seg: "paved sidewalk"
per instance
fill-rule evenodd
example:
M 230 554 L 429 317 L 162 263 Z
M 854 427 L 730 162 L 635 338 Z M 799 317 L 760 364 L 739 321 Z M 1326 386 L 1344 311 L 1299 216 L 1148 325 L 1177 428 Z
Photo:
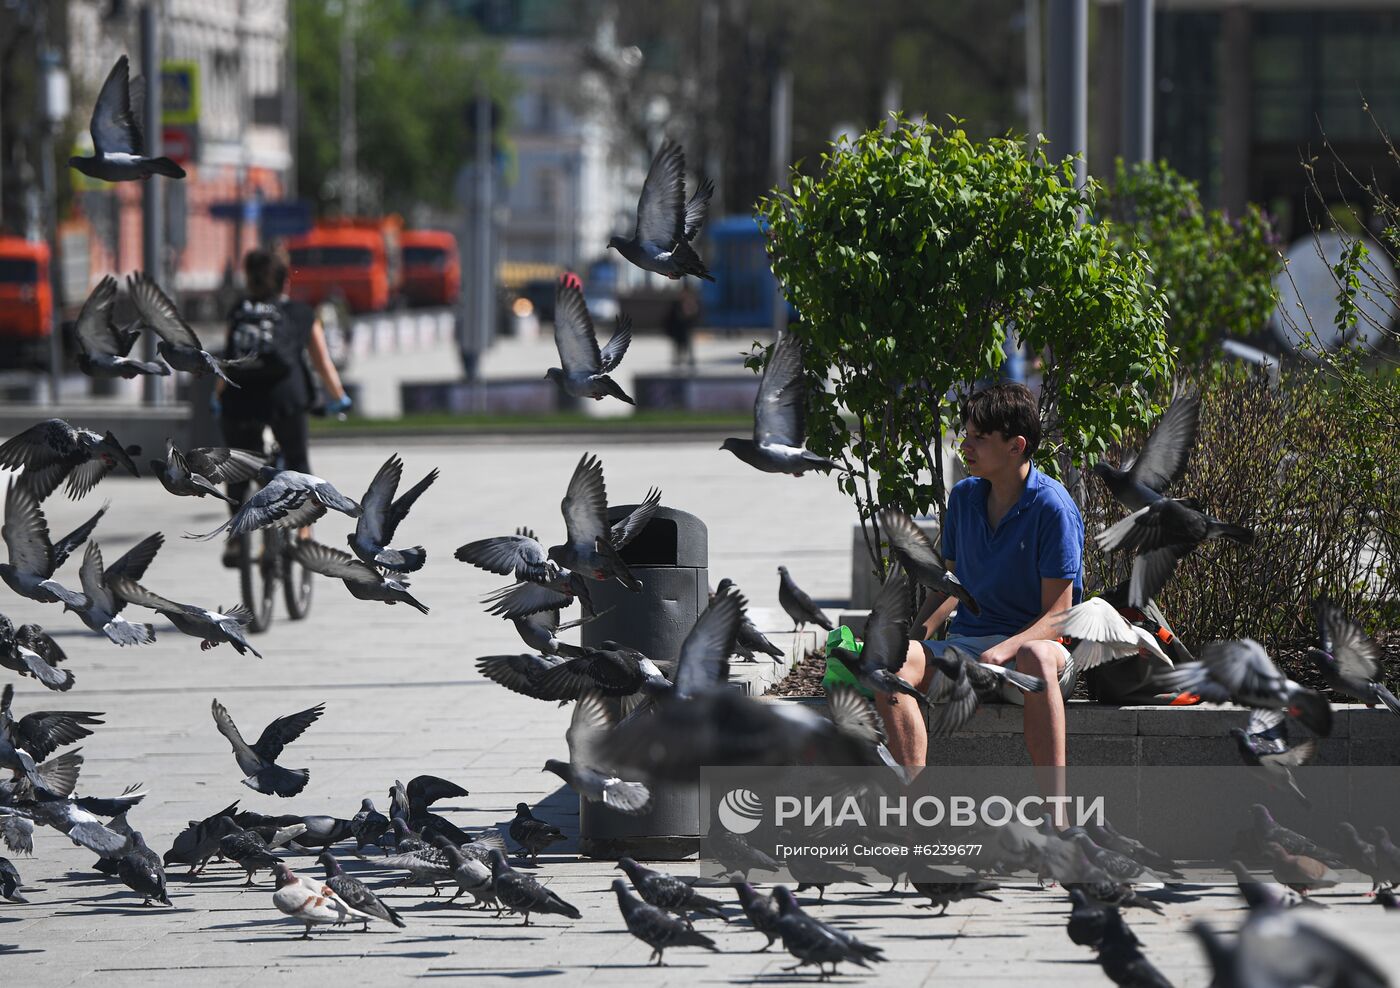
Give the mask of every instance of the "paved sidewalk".
M 562 755 L 569 710 L 525 699 L 478 678 L 472 660 L 482 654 L 524 650 L 509 625 L 481 614 L 479 596 L 504 582 L 452 560 L 452 549 L 469 540 L 531 524 L 547 539 L 562 533 L 558 501 L 581 450 L 569 444 L 464 444 L 417 442 L 403 448 L 408 481 L 438 465 L 443 475 L 404 524 L 400 537 L 426 543 L 430 562 L 413 586 L 432 614 L 353 600 L 339 584 L 319 579 L 309 620 L 279 623 L 256 642 L 266 659 L 241 659 L 226 646 L 206 652 L 158 622 L 159 642 L 143 649 L 119 649 L 86 633 L 71 615 L 7 595 L 1 609 L 16 622 L 38 620 L 59 633 L 78 683 L 62 696 L 18 680 L 17 712 L 48 708 L 106 711 L 107 724 L 85 742 L 81 792 L 105 796 L 142 781 L 152 792 L 131 818 L 160 852 L 183 825 L 233 801 L 263 812 L 353 814 L 366 795 L 385 810 L 388 785 L 426 771 L 460 782 L 472 795 L 436 808 L 469 829 L 506 822 L 519 799 L 543 804 L 540 814 L 574 832 L 577 801 L 539 769 L 546 757 Z M 0 959 L 0 984 L 35 988 L 71 984 L 142 985 L 382 984 L 415 977 L 470 979 L 476 985 L 522 981 L 671 984 L 786 983 L 784 952 L 752 953 L 763 941 L 742 922 L 701 921 L 723 953 L 676 949 L 662 970 L 644 968 L 649 949 L 626 934 L 608 886 L 615 874 L 605 862 L 578 861 L 566 851 L 543 860 L 538 873 L 584 914 L 578 923 L 546 916 L 525 927 L 435 900 L 421 890 L 387 892 L 408 923 L 405 930 L 331 931 L 299 943 L 297 927 L 274 910 L 267 875 L 250 891 L 232 865 L 214 866 L 195 882 L 171 875 L 173 910 L 141 908 L 130 892 L 90 871 L 92 855 L 44 829 L 32 858 L 16 858 L 32 905 L 0 904 Z M 599 448 L 614 501 L 634 501 L 653 481 L 664 487 L 665 503 L 698 512 L 709 524 L 712 581 L 729 574 L 760 608 L 776 606 L 776 565 L 782 561 L 816 598 L 843 597 L 848 587 L 851 508 L 828 481 L 762 476 L 705 442 L 665 446 L 619 445 Z M 910 985 L 1108 984 L 1095 963 L 1063 934 L 1066 906 L 1058 892 L 1016 887 L 1000 903 L 962 904 L 940 919 L 914 908 L 912 896 L 839 889 L 815 911 L 885 948 L 891 961 L 870 974 L 843 967 L 841 982 Z M 96 532 L 108 562 L 156 527 L 168 537 L 144 582 L 174 599 L 211 604 L 236 600 L 236 576 L 217 567 L 218 545 L 186 541 L 179 533 L 206 531 L 223 519 L 219 504 L 171 498 L 149 481 L 107 481 L 79 505 L 55 497 L 46 505 L 54 532 L 65 532 L 108 497 L 114 505 Z M 248 791 L 208 712 L 215 696 L 249 734 L 273 718 L 325 700 L 327 713 L 281 759 L 289 766 L 311 768 L 310 786 L 295 800 L 279 800 Z M 1205 985 L 1202 956 L 1183 930 L 1197 916 L 1233 926 L 1240 916 L 1234 895 L 1221 891 L 1157 917 L 1131 918 L 1153 959 L 1178 985 Z M 1352 895 L 1323 897 L 1335 905 L 1315 920 L 1365 946 L 1399 976 L 1393 942 L 1400 920 Z M 316 471 L 357 495 L 393 447 L 343 443 L 312 450 Z M 322 541 L 339 546 L 350 526 L 336 515 L 317 528 Z M 360 872 L 374 886 L 390 881 L 386 873 Z M 295 867 L 317 874 L 307 855 Z M 59 578 L 77 579 L 73 561 Z

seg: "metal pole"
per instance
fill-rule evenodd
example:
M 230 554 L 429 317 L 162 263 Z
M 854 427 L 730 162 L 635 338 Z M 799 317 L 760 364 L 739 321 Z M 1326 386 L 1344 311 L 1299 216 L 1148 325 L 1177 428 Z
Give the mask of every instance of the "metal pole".
M 58 125 L 49 103 L 50 86 L 49 75 L 58 61 L 58 52 L 48 47 L 47 10 L 40 12 L 38 25 L 39 69 L 40 170 L 41 196 L 44 212 L 44 236 L 50 248 L 48 277 L 52 301 L 48 352 L 50 401 L 55 406 L 60 402 L 63 352 L 62 327 L 63 296 L 60 269 L 62 258 L 57 232 L 57 190 L 54 154 L 54 128 Z
M 1088 69 L 1087 46 L 1087 0 L 1049 0 L 1048 23 L 1047 117 L 1052 161 L 1058 162 L 1071 155 L 1078 155 L 1074 168 L 1076 185 L 1082 185 L 1087 177 L 1087 91 Z
M 1025 0 L 1026 112 L 1026 123 L 1028 140 L 1033 148 L 1038 134 L 1043 132 L 1043 40 L 1041 20 L 1041 0 Z
M 473 329 L 474 357 L 472 363 L 473 381 L 480 382 L 480 360 L 492 338 L 491 327 L 495 309 L 494 275 L 492 261 L 492 230 L 494 203 L 491 110 L 491 100 L 484 85 L 478 91 L 475 108 L 475 157 L 477 170 L 476 239 L 476 316 Z M 484 410 L 484 392 L 478 396 Z
M 793 78 L 791 69 L 780 63 L 775 70 L 772 87 L 771 112 L 771 165 L 773 182 L 777 188 L 786 188 L 791 157 L 792 92 Z M 786 329 L 788 314 L 787 301 L 780 284 L 775 276 L 772 300 L 772 327 L 775 338 Z
M 340 75 L 339 84 L 341 205 L 343 213 L 348 216 L 355 216 L 357 207 L 357 134 L 355 80 L 354 1 L 344 0 L 342 27 L 340 43 Z
M 288 0 L 284 58 L 284 82 L 282 96 L 283 126 L 287 136 L 289 159 L 285 174 L 283 199 L 298 199 L 297 151 L 298 119 L 298 99 L 296 65 L 296 55 L 295 4 Z
M 1153 150 L 1154 0 L 1124 0 L 1123 23 L 1123 115 L 1122 127 L 1123 157 L 1128 164 L 1152 160 Z
M 142 7 L 140 17 L 141 64 L 145 87 L 145 155 L 158 158 L 163 152 L 161 88 L 157 0 L 149 0 Z M 164 250 L 163 183 L 159 178 L 142 182 L 143 267 L 147 275 L 158 284 L 165 286 Z M 159 377 L 148 375 L 142 377 L 144 403 L 152 406 L 162 404 L 163 394 Z M 154 333 L 144 333 L 142 339 L 143 360 L 153 361 L 157 359 Z

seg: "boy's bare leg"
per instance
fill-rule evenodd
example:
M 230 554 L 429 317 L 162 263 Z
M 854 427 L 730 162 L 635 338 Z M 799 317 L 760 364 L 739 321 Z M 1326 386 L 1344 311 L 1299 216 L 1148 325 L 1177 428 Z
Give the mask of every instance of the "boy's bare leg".
M 1043 678 L 1047 684 L 1044 693 L 1024 694 L 1023 731 L 1027 751 L 1036 770 L 1037 786 L 1045 796 L 1062 796 L 1066 794 L 1065 767 L 1066 763 L 1065 710 L 1058 679 L 1064 668 L 1064 651 L 1056 642 L 1036 641 L 1023 644 L 1017 652 L 1014 665 L 1018 671 Z M 1054 825 L 1060 829 L 1069 825 L 1063 810 L 1063 804 L 1052 804 L 1051 814 Z
M 885 724 L 888 747 L 896 763 L 904 766 L 921 767 L 926 764 L 928 741 L 926 723 L 922 709 L 912 697 L 876 693 L 876 707 Z M 926 694 L 930 684 L 931 672 L 924 647 L 920 641 L 910 641 L 905 663 L 896 674 Z

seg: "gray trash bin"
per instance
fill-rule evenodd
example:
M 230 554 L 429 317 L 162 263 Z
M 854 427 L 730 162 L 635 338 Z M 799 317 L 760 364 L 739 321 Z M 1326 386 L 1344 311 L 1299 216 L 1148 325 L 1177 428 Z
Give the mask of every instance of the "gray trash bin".
M 620 553 L 644 589 L 634 594 L 615 581 L 592 585 L 592 599 L 600 617 L 581 627 L 583 645 L 597 647 L 609 639 L 637 649 L 658 662 L 674 660 L 695 621 L 708 604 L 708 539 L 706 525 L 692 514 L 661 505 L 648 524 Z M 580 851 L 589 857 L 612 859 L 625 855 L 655 860 L 678 860 L 699 853 L 699 794 L 696 785 L 653 785 L 653 808 L 643 816 L 626 816 L 598 804 L 580 800 Z M 616 522 L 636 506 L 611 506 L 608 520 Z

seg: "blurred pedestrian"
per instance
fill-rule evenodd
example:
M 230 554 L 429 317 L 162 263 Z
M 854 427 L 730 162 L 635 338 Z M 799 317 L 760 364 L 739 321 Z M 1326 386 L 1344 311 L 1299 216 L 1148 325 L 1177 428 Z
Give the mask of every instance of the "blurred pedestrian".
M 669 308 L 666 319 L 665 330 L 673 345 L 672 365 L 678 367 L 684 362 L 692 372 L 696 364 L 693 349 L 693 332 L 699 322 L 701 310 L 699 296 L 688 282 L 683 282 L 680 290 Z
M 277 252 L 257 247 L 244 257 L 246 296 L 229 312 L 225 351 L 227 357 L 258 356 L 255 365 L 228 372 L 236 388 L 218 380 L 212 400 L 213 410 L 220 422 L 226 446 L 263 452 L 263 430 L 269 427 L 279 448 L 285 469 L 309 473 L 308 414 L 318 400 L 312 372 L 319 378 L 328 399 L 323 409 L 332 415 L 348 410 L 352 405 L 331 359 L 321 323 L 311 306 L 289 299 L 284 293 L 288 272 L 287 261 Z M 224 565 L 238 566 L 238 540 L 231 541 L 225 551 Z M 239 504 L 247 493 L 248 483 L 229 485 L 230 496 Z M 301 530 L 301 537 L 309 537 L 310 528 Z

